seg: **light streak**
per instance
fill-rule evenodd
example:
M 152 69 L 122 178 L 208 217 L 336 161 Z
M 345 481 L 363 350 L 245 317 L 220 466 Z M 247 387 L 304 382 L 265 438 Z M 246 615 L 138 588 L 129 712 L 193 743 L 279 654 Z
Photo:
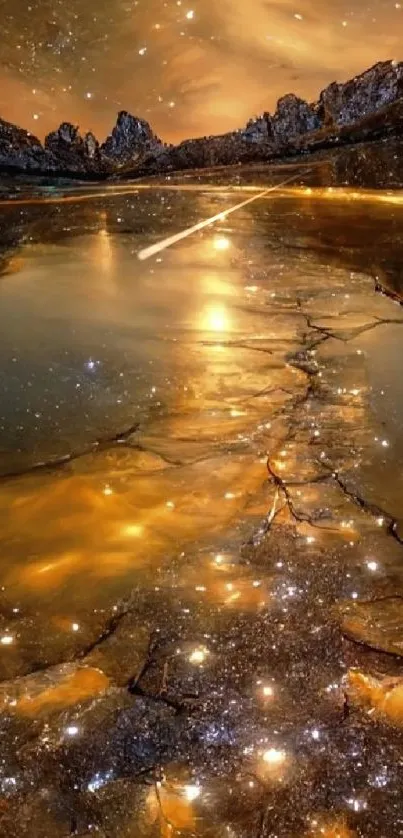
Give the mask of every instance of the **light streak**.
M 180 241 L 209 226 L 213 225 L 215 222 L 225 220 L 229 215 L 242 208 L 264 197 L 270 193 L 278 190 L 283 186 L 295 179 L 295 174 L 276 185 L 268 188 L 226 210 L 224 210 L 209 218 L 205 219 L 190 227 L 162 240 L 151 246 L 143 249 L 138 252 L 138 258 L 143 261 L 157 254 Z

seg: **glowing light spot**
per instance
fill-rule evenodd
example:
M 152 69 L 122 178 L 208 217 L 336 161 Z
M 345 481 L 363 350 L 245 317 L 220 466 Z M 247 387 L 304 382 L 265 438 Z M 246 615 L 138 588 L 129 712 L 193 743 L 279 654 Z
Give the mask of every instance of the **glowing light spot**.
M 71 736 L 75 736 L 78 734 L 79 730 L 80 729 L 76 726 L 72 725 L 67 727 L 66 730 L 67 735 Z
M 267 750 L 263 755 L 263 760 L 268 764 L 273 766 L 277 766 L 283 764 L 286 759 L 286 754 L 284 751 L 273 748 Z
M 379 566 L 377 562 L 373 560 L 369 560 L 371 561 L 367 561 L 366 564 L 367 568 L 372 572 L 375 572 L 377 569 L 378 571 Z
M 220 251 L 225 251 L 229 249 L 230 245 L 230 240 L 226 237 L 222 236 L 220 237 L 216 237 L 213 242 L 213 246 L 215 250 Z
M 88 784 L 87 788 L 91 793 L 95 793 L 96 791 L 100 789 L 108 783 L 108 781 L 112 779 L 113 775 L 113 771 L 109 769 L 104 775 L 98 771 Z
M 73 622 L 72 625 L 72 630 L 75 632 L 79 631 L 79 624 L 75 622 Z
M 211 306 L 202 316 L 202 320 L 201 322 L 202 328 L 217 332 L 226 332 L 229 328 L 229 320 L 227 312 L 225 308 L 221 306 Z
M 212 217 L 203 220 L 192 226 L 149 247 L 141 250 L 137 254 L 138 258 L 142 261 L 147 259 L 187 237 L 201 230 L 219 220 L 226 219 L 232 213 L 264 197 L 271 192 L 279 190 L 283 186 L 295 179 L 295 173 L 281 182 L 247 199 Z M 169 105 L 175 106 L 174 102 Z
M 108 485 L 106 485 L 103 490 L 103 494 L 106 496 L 111 496 L 113 493 L 113 489 Z
M 144 532 L 144 526 L 137 524 L 130 524 L 122 527 L 122 535 L 129 537 L 141 537 Z
M 350 807 L 354 812 L 358 812 L 366 809 L 367 805 L 366 801 L 358 799 L 359 798 L 351 798 L 347 800 L 347 802 Z
M 189 659 L 190 663 L 195 664 L 202 664 L 205 660 L 208 653 L 207 649 L 203 648 L 197 648 L 190 654 Z
M 194 11 L 193 10 L 189 10 L 186 14 L 186 19 L 189 20 L 193 20 L 195 15 Z
M 274 695 L 274 691 L 272 687 L 270 686 L 267 686 L 263 687 L 263 693 L 264 697 L 268 698 L 273 696 Z
M 0 641 L 2 645 L 11 645 L 14 641 L 14 639 L 12 635 L 5 635 L 0 638 Z
M 184 795 L 189 802 L 196 800 L 200 796 L 201 792 L 201 788 L 194 784 L 189 784 L 184 787 Z

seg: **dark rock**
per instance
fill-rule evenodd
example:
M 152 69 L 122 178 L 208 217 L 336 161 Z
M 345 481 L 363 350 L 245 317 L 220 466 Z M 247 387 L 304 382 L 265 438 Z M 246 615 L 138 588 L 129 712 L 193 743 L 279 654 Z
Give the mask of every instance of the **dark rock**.
M 67 122 L 63 122 L 57 130 L 48 134 L 45 140 L 45 148 L 48 153 L 48 167 L 55 171 L 76 174 L 84 174 L 102 170 L 99 152 L 99 144 L 92 133 L 87 133 L 84 138 L 80 134 L 78 128 Z
M 344 84 L 333 83 L 320 94 L 318 106 L 318 116 L 326 125 L 337 126 L 345 126 L 354 123 L 394 102 L 402 96 L 403 88 L 403 64 L 391 61 L 378 63 L 360 75 Z
M 77 128 L 66 122 L 46 137 L 44 149 L 37 138 L 9 123 L 0 122 L 0 168 L 61 175 L 99 178 L 108 175 L 132 176 L 161 174 L 174 171 L 260 162 L 337 148 L 373 143 L 398 137 L 403 129 L 403 63 L 389 61 L 378 64 L 344 84 L 333 83 L 322 92 L 316 104 L 309 104 L 291 93 L 280 99 L 273 116 L 268 113 L 249 121 L 244 129 L 217 136 L 186 140 L 175 146 L 164 145 L 146 121 L 121 110 L 111 134 L 101 147 L 92 133 L 81 136 Z M 347 167 L 346 179 L 357 176 L 365 181 L 364 167 L 370 163 L 372 172 L 381 165 L 361 150 L 339 165 Z M 394 163 L 392 168 L 395 173 L 398 167 Z
M 357 143 L 368 143 L 400 136 L 403 128 L 403 99 L 399 99 L 389 105 L 350 124 L 337 127 L 330 125 L 319 130 L 295 139 L 292 150 L 299 151 L 312 152 L 321 149 L 328 149 L 334 147 L 349 146 L 353 147 Z
M 403 141 L 398 139 L 392 139 L 387 141 L 364 143 L 345 146 L 332 152 L 327 157 L 327 184 L 355 186 L 372 189 L 378 188 L 395 188 L 403 185 Z
M 258 143 L 263 142 L 267 142 L 272 139 L 273 133 L 270 114 L 266 112 L 261 116 L 250 120 L 243 132 L 245 139 L 249 141 Z
M 82 144 L 82 139 L 79 133 L 78 128 L 67 122 L 63 122 L 57 130 L 48 134 L 45 139 L 45 146 L 48 150 L 56 153 L 61 149 L 66 150 L 70 150 L 79 144 Z
M 403 127 L 403 104 L 402 93 L 403 65 L 391 61 L 380 63 L 356 78 L 344 84 L 333 83 L 321 93 L 319 103 L 311 105 L 293 94 L 288 95 L 279 100 L 275 114 L 271 116 L 267 113 L 249 122 L 243 131 L 182 142 L 179 146 L 173 147 L 167 155 L 160 155 L 152 160 L 148 157 L 143 174 L 160 173 L 165 171 L 231 165 L 242 163 L 263 162 L 293 153 L 309 152 L 346 145 L 353 145 L 399 135 Z M 368 158 L 364 155 L 361 159 L 359 178 L 366 180 L 362 167 Z M 351 163 L 348 177 L 353 178 L 352 171 L 355 164 Z M 372 172 L 375 164 L 372 160 Z
M 314 131 L 321 127 L 321 123 L 320 118 L 315 108 L 292 93 L 281 98 L 278 103 L 276 111 L 271 120 L 272 131 L 275 141 L 280 145 L 289 145 L 295 137 Z
M 45 152 L 39 139 L 30 133 L 6 121 L 0 120 L 0 167 L 4 169 L 15 169 L 25 171 L 35 171 L 40 169 L 46 167 L 46 157 Z
M 151 174 L 177 170 L 211 168 L 270 160 L 275 150 L 274 146 L 267 141 L 257 142 L 251 142 L 250 138 L 240 131 L 227 134 L 184 141 L 177 146 L 169 149 L 164 153 L 149 157 L 145 160 L 138 173 L 143 174 Z
M 93 160 L 98 157 L 99 153 L 99 143 L 95 136 L 92 132 L 86 132 L 84 139 L 84 144 L 86 153 L 89 159 Z
M 163 147 L 161 140 L 155 135 L 147 121 L 133 116 L 125 111 L 121 111 L 118 115 L 117 121 L 112 133 L 101 147 L 101 155 L 116 169 L 139 163 L 149 154 L 159 152 Z

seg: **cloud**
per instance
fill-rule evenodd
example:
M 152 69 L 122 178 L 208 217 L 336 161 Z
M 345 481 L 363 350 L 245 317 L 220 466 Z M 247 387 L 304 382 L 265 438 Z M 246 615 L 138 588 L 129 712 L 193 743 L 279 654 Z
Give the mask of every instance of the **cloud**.
M 92 127 L 101 138 L 111 129 L 118 109 L 125 108 L 147 119 L 165 140 L 176 141 L 187 136 L 224 132 L 244 125 L 248 118 L 266 109 L 273 110 L 279 96 L 292 91 L 312 101 L 329 82 L 349 78 L 379 60 L 403 57 L 399 51 L 403 30 L 403 12 L 384 0 L 348 0 L 210 0 L 190 0 L 180 6 L 152 0 L 134 6 L 126 0 L 108 0 L 108 9 L 96 0 L 87 0 L 84 11 L 80 0 L 71 0 L 69 7 L 54 0 L 44 0 L 46 7 L 34 5 L 28 27 L 26 6 L 18 1 L 0 58 L 0 114 L 42 135 L 66 118 L 86 129 Z M 194 8 L 194 18 L 188 21 L 185 10 Z M 44 29 L 44 17 L 55 24 Z M 40 119 L 34 120 L 33 113 L 40 113 Z M 139 53 L 144 45 L 147 53 Z

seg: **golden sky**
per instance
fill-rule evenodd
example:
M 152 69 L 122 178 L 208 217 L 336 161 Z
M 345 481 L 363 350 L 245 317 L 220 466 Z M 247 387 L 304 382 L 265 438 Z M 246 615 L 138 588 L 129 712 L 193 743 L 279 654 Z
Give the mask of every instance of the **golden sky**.
M 101 140 L 112 128 L 119 108 L 146 118 L 164 141 L 176 141 L 185 137 L 221 132 L 243 126 L 249 117 L 274 108 L 278 97 L 290 91 L 312 100 L 332 80 L 345 80 L 379 60 L 402 58 L 403 5 L 388 0 L 202 0 L 75 0 L 0 0 L 1 45 L 0 50 L 0 115 L 31 130 L 41 137 L 65 119 L 95 132 Z

